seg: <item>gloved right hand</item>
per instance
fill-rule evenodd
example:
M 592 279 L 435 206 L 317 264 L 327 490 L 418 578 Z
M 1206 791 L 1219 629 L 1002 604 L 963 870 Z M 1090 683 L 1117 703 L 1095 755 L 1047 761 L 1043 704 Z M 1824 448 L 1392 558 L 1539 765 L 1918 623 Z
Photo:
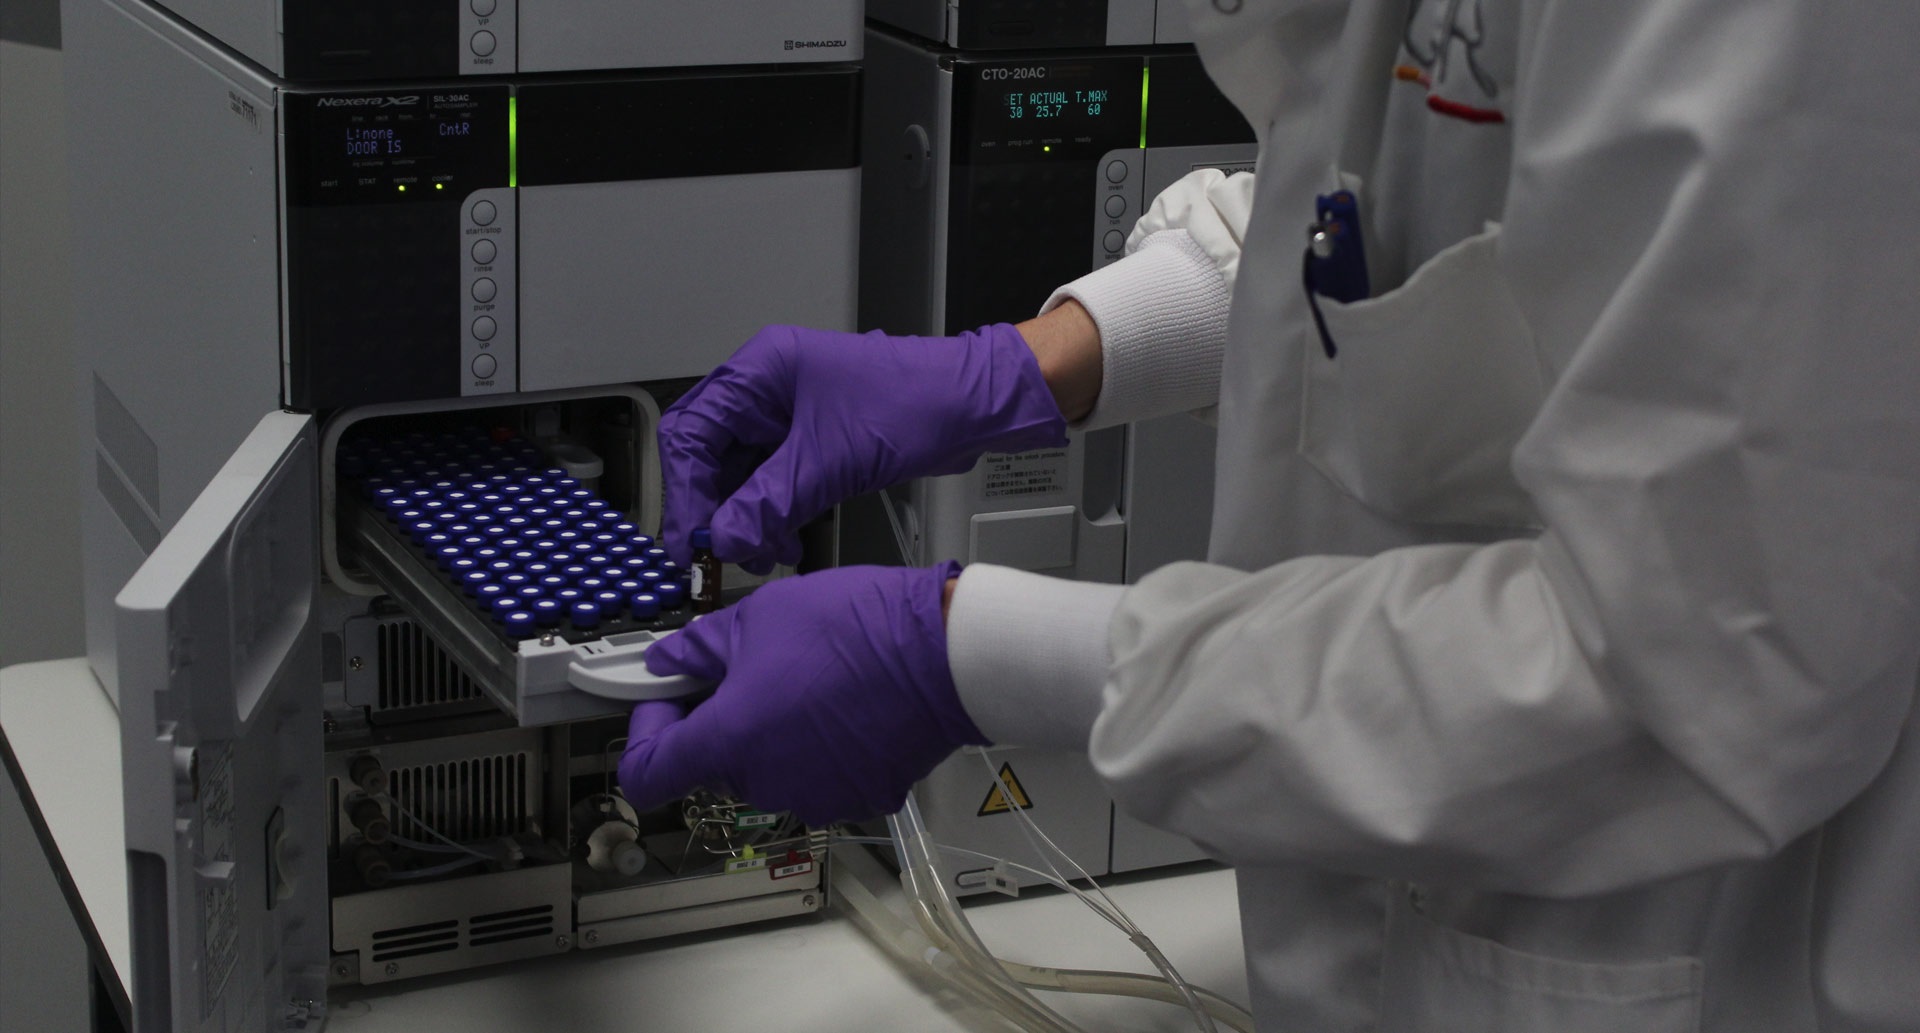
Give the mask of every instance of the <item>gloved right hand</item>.
M 1021 451 L 1065 443 L 1065 423 L 1030 349 L 1013 325 L 998 324 L 951 338 L 926 338 L 832 332 L 777 325 L 764 329 L 678 401 L 662 418 L 660 442 L 666 497 L 661 542 L 677 562 L 688 562 L 692 529 L 710 526 L 715 556 L 756 573 L 800 560 L 799 527 L 843 500 L 916 477 L 965 472 L 987 451 Z
M 641 811 L 659 807 L 702 787 L 737 797 L 765 811 L 790 811 L 811 825 L 878 817 L 898 810 L 910 788 L 957 748 L 988 741 L 965 711 L 950 673 L 942 609 L 944 589 L 960 568 L 950 561 L 933 568 L 845 567 L 772 582 L 735 605 L 707 614 L 646 648 L 645 664 L 655 675 L 685 675 L 718 684 L 714 694 L 688 713 L 675 701 L 641 702 L 630 717 L 628 744 L 617 769 L 626 801 Z

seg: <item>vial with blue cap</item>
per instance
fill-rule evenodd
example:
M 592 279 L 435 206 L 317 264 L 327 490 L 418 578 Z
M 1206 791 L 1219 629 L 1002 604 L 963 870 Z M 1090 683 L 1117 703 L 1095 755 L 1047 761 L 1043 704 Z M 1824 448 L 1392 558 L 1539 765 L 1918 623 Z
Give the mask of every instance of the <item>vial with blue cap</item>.
M 536 629 L 537 623 L 535 615 L 531 612 L 524 610 L 511 610 L 502 616 L 501 620 L 509 634 L 518 637 L 530 636 Z
M 542 598 L 533 601 L 529 606 L 536 625 L 542 627 L 556 627 L 564 618 L 566 611 L 562 603 L 557 600 L 549 598 Z

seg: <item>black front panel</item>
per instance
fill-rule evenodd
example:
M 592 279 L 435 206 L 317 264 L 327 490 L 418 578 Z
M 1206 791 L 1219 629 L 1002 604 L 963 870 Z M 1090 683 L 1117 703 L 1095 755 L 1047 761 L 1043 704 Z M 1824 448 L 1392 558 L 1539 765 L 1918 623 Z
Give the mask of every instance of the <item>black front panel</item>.
M 460 56 L 460 5 L 468 0 L 281 0 L 287 79 L 323 81 L 440 77 L 457 75 Z
M 978 50 L 1053 47 L 1097 47 L 1106 44 L 1108 0 L 964 0 L 959 7 L 958 38 L 955 45 L 962 50 Z
M 1149 85 L 1147 92 L 1146 145 L 1151 147 L 1200 146 L 1254 142 L 1254 133 L 1241 114 L 1213 83 L 1196 53 L 1153 56 L 1148 59 Z
M 521 86 L 518 95 L 519 177 L 522 186 L 848 168 L 859 163 L 859 67 L 848 65 L 803 72 L 788 70 L 735 70 L 719 73 L 664 73 L 612 82 L 577 82 Z
M 460 393 L 462 302 L 461 203 L 472 191 L 510 183 L 508 87 L 429 86 L 401 93 L 290 95 L 286 102 L 288 301 L 291 364 L 288 403 L 304 410 L 454 396 Z
M 945 331 L 950 333 L 1032 316 L 1054 288 L 1087 272 L 1094 211 L 1089 203 L 1102 156 L 1112 150 L 1139 146 L 1144 55 L 1106 52 L 1029 59 L 959 60 L 954 65 L 954 137 Z

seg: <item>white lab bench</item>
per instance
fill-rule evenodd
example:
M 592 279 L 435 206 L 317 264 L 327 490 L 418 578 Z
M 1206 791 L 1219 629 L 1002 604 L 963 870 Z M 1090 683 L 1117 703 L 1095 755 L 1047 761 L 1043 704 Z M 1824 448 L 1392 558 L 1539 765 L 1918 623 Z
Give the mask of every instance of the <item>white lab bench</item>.
M 852 1029 L 937 1033 L 994 1028 L 943 990 L 897 966 L 841 914 L 824 915 L 667 940 L 333 993 L 328 1033 L 545 1033 L 630 1033 L 634 1030 L 842 1031 Z M 117 712 L 82 658 L 21 665 L 0 669 L 0 750 L 85 939 L 93 965 L 95 1030 L 126 1028 L 129 938 Z M 1189 867 L 1158 876 L 1117 879 L 1110 891 L 1192 981 L 1244 1003 L 1247 995 L 1233 878 L 1228 870 Z M 996 898 L 971 902 L 966 911 L 990 949 L 1015 960 L 1064 967 L 1148 970 L 1144 961 L 1115 930 L 1064 893 L 1029 893 L 1017 900 Z M 1050 1002 L 1088 1027 L 1119 1032 L 1191 1029 L 1180 1009 L 1131 999 L 1054 994 Z

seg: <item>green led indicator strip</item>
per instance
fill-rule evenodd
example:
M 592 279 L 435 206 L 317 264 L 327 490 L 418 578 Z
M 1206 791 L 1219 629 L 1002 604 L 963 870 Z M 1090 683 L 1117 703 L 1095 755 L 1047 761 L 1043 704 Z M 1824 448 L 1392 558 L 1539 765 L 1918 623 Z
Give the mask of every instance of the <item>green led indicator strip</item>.
M 1147 148 L 1147 131 L 1149 80 L 1150 66 L 1143 64 L 1142 77 L 1140 116 L 1140 125 L 1139 148 L 1143 150 Z
M 509 97 L 508 141 L 509 145 L 509 188 L 517 188 L 517 97 Z

